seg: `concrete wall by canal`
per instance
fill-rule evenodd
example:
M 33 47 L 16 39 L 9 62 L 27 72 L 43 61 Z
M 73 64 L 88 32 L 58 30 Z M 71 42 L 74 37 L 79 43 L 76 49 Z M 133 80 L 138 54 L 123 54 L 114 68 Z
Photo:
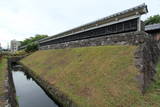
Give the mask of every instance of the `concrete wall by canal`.
M 9 83 L 8 90 L 9 90 L 8 94 L 9 98 L 9 102 L 11 105 L 11 107 L 18 107 L 17 99 L 16 98 L 16 94 L 15 87 L 13 81 L 12 75 L 11 68 L 12 59 L 10 58 L 8 58 L 8 85 Z

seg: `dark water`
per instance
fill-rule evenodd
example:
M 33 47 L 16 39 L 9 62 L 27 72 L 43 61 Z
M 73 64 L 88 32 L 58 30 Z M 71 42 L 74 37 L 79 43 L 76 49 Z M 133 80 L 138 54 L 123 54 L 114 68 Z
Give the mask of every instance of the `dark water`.
M 16 94 L 19 105 L 19 107 L 58 107 L 53 100 L 50 99 L 44 91 L 32 78 L 28 78 L 28 77 L 24 72 L 17 70 L 13 69 L 12 71 L 13 79 L 15 86 L 16 90 Z

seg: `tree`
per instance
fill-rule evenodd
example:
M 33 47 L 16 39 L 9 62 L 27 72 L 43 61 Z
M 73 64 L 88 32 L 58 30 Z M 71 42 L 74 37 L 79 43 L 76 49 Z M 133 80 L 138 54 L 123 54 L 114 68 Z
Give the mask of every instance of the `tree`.
M 27 52 L 33 52 L 38 50 L 38 44 L 36 43 L 31 43 L 28 45 L 27 46 L 25 50 Z
M 34 36 L 36 37 L 31 37 L 26 39 L 23 41 L 21 41 L 21 46 L 28 45 L 29 45 L 29 44 L 41 39 L 48 37 L 48 35 L 37 34 L 37 35 Z
M 153 15 L 155 16 L 151 16 L 144 21 L 145 25 L 153 24 L 160 23 L 160 15 Z

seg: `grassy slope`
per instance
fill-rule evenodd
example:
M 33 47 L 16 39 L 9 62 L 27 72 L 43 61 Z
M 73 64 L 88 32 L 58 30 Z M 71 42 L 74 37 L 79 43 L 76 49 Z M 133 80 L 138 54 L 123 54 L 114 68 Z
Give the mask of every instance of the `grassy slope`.
M 133 54 L 136 48 L 137 47 L 131 46 L 102 46 L 98 47 L 87 47 L 83 48 L 65 49 L 38 51 L 24 59 L 21 62 L 32 69 L 38 75 L 45 79 L 65 93 L 72 99 L 82 107 L 105 107 L 112 106 L 135 107 L 145 107 L 156 106 L 160 105 L 160 100 L 156 99 L 160 97 L 155 93 L 152 92 L 147 94 L 146 96 L 142 96 L 137 83 L 134 77 L 139 74 L 136 68 L 134 67 Z
M 5 71 L 7 66 L 6 59 L 2 59 L 0 62 L 0 96 L 3 96 L 5 94 L 4 91 L 5 90 L 4 83 L 5 78 L 6 79 L 5 75 L 7 74 L 5 72 L 7 71 Z M 0 100 L 0 105 L 2 105 L 2 102 Z
M 158 107 L 160 106 L 160 61 L 159 59 L 159 63 L 158 63 L 156 68 L 157 72 L 154 78 L 155 78 L 155 82 L 151 85 L 148 91 L 149 94 L 155 97 L 152 97 L 155 99 L 152 99 L 158 102 L 159 101 L 158 105 L 159 103 L 159 106 Z

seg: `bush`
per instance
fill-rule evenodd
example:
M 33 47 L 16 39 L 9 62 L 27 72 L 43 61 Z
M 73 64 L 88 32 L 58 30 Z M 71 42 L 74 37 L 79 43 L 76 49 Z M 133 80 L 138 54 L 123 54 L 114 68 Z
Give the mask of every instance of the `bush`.
M 12 55 L 17 56 L 26 55 L 28 53 L 24 50 L 19 50 L 21 51 L 17 51 Z
M 36 43 L 30 43 L 26 48 L 25 50 L 27 53 L 37 51 L 38 49 L 38 44 Z

